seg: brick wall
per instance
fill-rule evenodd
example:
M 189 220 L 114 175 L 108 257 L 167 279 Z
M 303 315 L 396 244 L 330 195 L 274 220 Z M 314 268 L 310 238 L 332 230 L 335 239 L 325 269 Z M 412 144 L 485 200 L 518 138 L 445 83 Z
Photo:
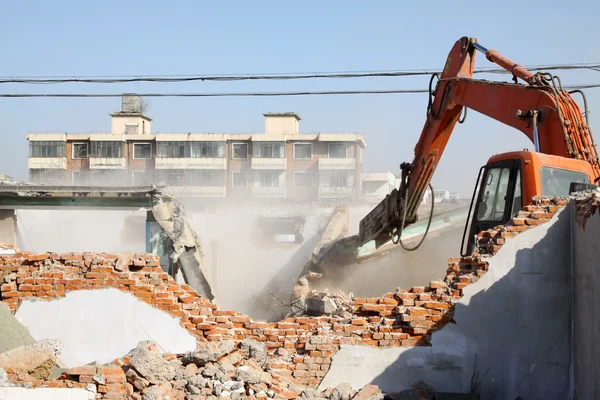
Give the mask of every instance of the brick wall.
M 432 333 L 453 320 L 453 302 L 461 298 L 463 289 L 486 273 L 488 266 L 486 258 L 498 251 L 506 239 L 549 220 L 568 201 L 543 199 L 527 207 L 506 225 L 479 234 L 479 251 L 469 258 L 450 259 L 445 279 L 430 282 L 427 286 L 414 287 L 374 298 L 355 298 L 347 305 L 353 311 L 351 317 L 296 317 L 273 323 L 252 320 L 249 316 L 230 310 L 222 310 L 197 294 L 188 285 L 179 285 L 159 267 L 158 256 L 138 254 L 125 266 L 116 255 L 84 253 L 52 254 L 19 253 L 12 256 L 0 256 L 0 270 L 3 274 L 0 290 L 0 298 L 14 312 L 26 297 L 49 300 L 61 297 L 69 291 L 112 287 L 131 293 L 139 299 L 180 319 L 182 325 L 202 342 L 230 339 L 237 341 L 250 338 L 267 343 L 270 368 L 282 376 L 292 376 L 304 384 L 317 386 L 330 368 L 331 359 L 341 344 L 354 344 L 381 347 L 428 345 Z

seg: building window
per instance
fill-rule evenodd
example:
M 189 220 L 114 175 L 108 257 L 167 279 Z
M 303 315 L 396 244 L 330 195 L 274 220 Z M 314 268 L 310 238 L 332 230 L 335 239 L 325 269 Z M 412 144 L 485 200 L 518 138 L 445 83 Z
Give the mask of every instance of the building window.
M 312 158 L 312 144 L 310 143 L 294 143 L 293 148 L 293 158 L 299 160 L 311 160 Z
M 328 157 L 331 158 L 347 158 L 347 148 L 348 148 L 347 144 L 343 143 L 329 143 L 328 146 Z
M 72 159 L 87 159 L 88 157 L 88 144 L 86 143 L 73 143 L 72 146 Z
M 151 159 L 152 157 L 152 144 L 150 143 L 133 143 L 133 158 L 136 159 Z
M 300 172 L 296 171 L 295 173 L 294 171 L 294 187 L 297 188 L 309 188 L 313 186 L 312 181 L 312 175 L 310 172 L 306 172 L 304 171 Z
M 258 171 L 257 186 L 262 187 L 278 187 L 282 185 L 281 179 L 283 175 L 283 172 L 279 171 L 263 170 L 265 171 Z
M 29 145 L 29 157 L 36 158 L 50 158 L 65 157 L 65 142 L 59 141 L 32 141 Z
M 224 158 L 224 143 L 220 142 L 189 142 L 190 152 L 190 158 Z
M 180 141 L 170 141 L 166 142 L 157 142 L 157 158 L 184 158 L 186 153 L 186 142 Z
M 353 187 L 354 181 L 354 176 L 352 171 L 337 171 L 320 171 L 319 176 L 319 182 L 321 187 Z
M 233 143 L 232 146 L 233 150 L 232 154 L 233 152 L 232 158 L 235 159 L 247 159 L 248 155 L 248 144 L 246 143 Z
M 138 132 L 138 124 L 136 123 L 125 123 L 125 129 L 124 134 L 137 134 Z
M 150 171 L 133 171 L 132 174 L 132 184 L 135 186 L 143 186 L 150 185 L 152 182 L 152 176 Z
M 253 145 L 253 157 L 260 158 L 284 158 L 285 142 L 255 142 Z
M 247 187 L 247 183 L 248 179 L 247 172 L 232 172 L 232 187 L 237 188 L 243 188 Z
M 101 158 L 121 158 L 121 147 L 122 143 L 117 141 L 101 141 L 97 142 L 92 142 L 92 157 Z

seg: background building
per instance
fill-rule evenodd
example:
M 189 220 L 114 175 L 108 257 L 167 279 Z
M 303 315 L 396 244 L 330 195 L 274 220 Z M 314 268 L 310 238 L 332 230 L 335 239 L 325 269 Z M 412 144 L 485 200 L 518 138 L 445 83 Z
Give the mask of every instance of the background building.
M 169 187 L 177 192 L 212 198 L 260 197 L 304 199 L 337 199 L 352 198 L 361 192 L 362 151 L 367 145 L 361 134 L 337 133 L 299 134 L 300 117 L 294 113 L 265 113 L 265 134 L 215 134 L 211 133 L 155 134 L 151 132 L 152 119 L 143 114 L 141 98 L 133 95 L 123 95 L 121 111 L 111 114 L 112 128 L 110 133 L 33 133 L 26 136 L 29 143 L 29 178 L 33 183 L 53 185 L 87 185 L 91 186 L 144 185 L 152 184 Z

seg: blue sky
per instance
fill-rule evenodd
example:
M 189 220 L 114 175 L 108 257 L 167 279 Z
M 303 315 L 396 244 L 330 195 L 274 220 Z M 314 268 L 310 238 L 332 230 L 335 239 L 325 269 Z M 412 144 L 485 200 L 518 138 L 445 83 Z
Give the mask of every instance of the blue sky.
M 59 0 L 53 1 L 4 1 L 0 18 L 1 51 L 0 76 L 53 76 L 291 72 L 413 69 L 422 68 L 441 69 L 454 42 L 462 36 L 473 36 L 488 48 L 494 48 L 521 65 L 600 62 L 600 29 L 596 21 L 600 12 L 600 1 L 546 1 L 535 6 L 520 6 L 507 2 L 304 1 L 300 2 L 264 1 L 114 1 L 90 2 Z M 422 94 L 405 95 L 380 95 L 256 98 L 154 98 L 149 100 L 154 132 L 261 132 L 264 128 L 263 111 L 296 111 L 301 117 L 301 132 L 361 132 L 369 144 L 364 156 L 364 171 L 398 171 L 398 164 L 411 159 L 425 119 L 427 96 Z M 34 131 L 82 132 L 109 131 L 110 113 L 120 107 L 120 99 L 0 99 L 0 172 L 24 179 L 27 173 L 27 133 Z M 264 91 L 426 88 L 428 77 L 407 78 L 375 78 L 351 80 L 310 80 L 287 82 L 246 82 L 96 85 L 91 84 L 40 86 L 7 84 L 0 86 L 0 93 L 41 92 L 86 92 L 91 93 Z M 434 177 L 433 185 L 470 195 L 478 168 L 494 153 L 533 147 L 523 135 L 486 117 L 471 112 L 466 123 L 457 127 Z M 565 84 L 600 83 L 600 71 L 558 72 Z M 600 110 L 600 89 L 587 90 L 594 127 L 594 111 Z M 476 65 L 489 68 L 490 63 L 480 54 Z M 508 80 L 507 76 L 494 75 L 490 79 Z

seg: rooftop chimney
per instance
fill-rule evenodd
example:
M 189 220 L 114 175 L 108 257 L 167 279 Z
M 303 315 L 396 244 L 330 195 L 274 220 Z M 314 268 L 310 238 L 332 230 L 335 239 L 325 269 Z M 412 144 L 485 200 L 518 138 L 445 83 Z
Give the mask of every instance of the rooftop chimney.
M 122 94 L 122 107 L 121 112 L 126 113 L 142 113 L 141 106 L 141 97 L 137 95 L 133 94 Z

